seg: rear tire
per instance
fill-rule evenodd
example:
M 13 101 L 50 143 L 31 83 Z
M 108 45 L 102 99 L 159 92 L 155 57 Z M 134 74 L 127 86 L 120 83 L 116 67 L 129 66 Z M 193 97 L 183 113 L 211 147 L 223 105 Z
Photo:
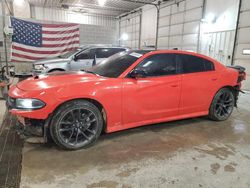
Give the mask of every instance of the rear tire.
M 100 110 L 93 104 L 86 100 L 75 100 L 66 103 L 60 106 L 56 111 L 53 116 L 52 120 L 50 124 L 50 133 L 53 140 L 57 145 L 64 149 L 71 150 L 76 150 L 81 148 L 85 148 L 90 146 L 97 140 L 101 133 L 103 126 L 103 119 Z
M 214 97 L 212 102 L 210 106 L 209 113 L 209 118 L 216 121 L 223 121 L 229 118 L 233 111 L 234 106 L 235 102 L 235 97 L 233 93 L 230 89 L 226 88 L 223 88 L 219 90 Z

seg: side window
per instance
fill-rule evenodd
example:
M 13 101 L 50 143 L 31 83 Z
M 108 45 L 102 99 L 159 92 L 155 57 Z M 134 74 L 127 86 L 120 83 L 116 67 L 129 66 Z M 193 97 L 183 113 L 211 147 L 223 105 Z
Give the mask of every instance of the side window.
M 94 51 L 92 50 L 84 50 L 84 51 L 77 54 L 76 56 L 76 60 L 92 59 L 94 59 Z
M 214 66 L 213 62 L 212 62 L 208 60 L 204 59 L 203 61 L 204 63 L 205 71 L 211 71 L 215 70 L 214 67 Z
M 182 73 L 190 73 L 201 72 L 210 71 L 214 70 L 214 66 L 213 63 L 205 59 L 198 57 L 186 54 L 177 54 L 177 62 L 180 63 L 181 69 L 182 69 Z
M 112 53 L 112 49 L 110 48 L 100 48 L 96 49 L 96 58 L 106 58 L 110 57 Z
M 89 53 L 85 51 L 84 52 L 77 54 L 75 59 L 78 60 L 89 59 Z
M 145 76 L 151 77 L 153 76 L 157 76 L 172 75 L 177 74 L 177 64 L 175 59 L 176 55 L 174 54 L 157 54 L 149 57 L 142 61 L 136 68 L 136 69 L 140 69 L 144 71 L 145 72 Z
M 125 49 L 123 48 L 113 48 L 111 51 L 110 56 L 120 52 L 125 51 Z

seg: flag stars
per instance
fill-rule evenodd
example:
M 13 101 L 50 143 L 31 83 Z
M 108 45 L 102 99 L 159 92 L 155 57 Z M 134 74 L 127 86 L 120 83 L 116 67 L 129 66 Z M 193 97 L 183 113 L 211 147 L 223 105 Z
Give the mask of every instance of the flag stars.
M 14 31 L 13 42 L 16 42 L 27 45 L 39 47 L 42 45 L 42 25 L 40 24 L 24 21 L 13 18 L 11 20 Z

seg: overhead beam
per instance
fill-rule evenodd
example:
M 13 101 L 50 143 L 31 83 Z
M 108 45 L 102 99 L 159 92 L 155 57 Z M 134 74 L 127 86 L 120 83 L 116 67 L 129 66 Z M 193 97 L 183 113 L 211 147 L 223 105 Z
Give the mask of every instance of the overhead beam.
M 128 9 L 120 8 L 109 6 L 102 6 L 95 4 L 86 3 L 82 3 L 78 5 L 76 5 L 68 3 L 61 3 L 61 5 L 63 4 L 73 7 L 79 7 L 79 5 L 83 8 L 89 8 L 94 9 L 107 10 L 122 11 L 127 12 L 131 10 Z
M 152 5 L 158 5 L 155 3 L 150 3 L 136 0 L 120 0 L 126 2 L 135 3 L 147 5 L 147 4 Z

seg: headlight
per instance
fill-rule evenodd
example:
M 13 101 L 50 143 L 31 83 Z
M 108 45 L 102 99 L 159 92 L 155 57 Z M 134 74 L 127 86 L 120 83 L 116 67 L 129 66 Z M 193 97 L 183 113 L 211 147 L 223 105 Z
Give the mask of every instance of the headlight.
M 16 102 L 15 107 L 18 109 L 23 109 L 30 110 L 43 108 L 45 105 L 46 104 L 42 101 L 37 99 L 16 99 L 15 104 Z
M 35 65 L 34 68 L 36 70 L 43 70 L 47 69 L 47 67 L 43 65 Z

